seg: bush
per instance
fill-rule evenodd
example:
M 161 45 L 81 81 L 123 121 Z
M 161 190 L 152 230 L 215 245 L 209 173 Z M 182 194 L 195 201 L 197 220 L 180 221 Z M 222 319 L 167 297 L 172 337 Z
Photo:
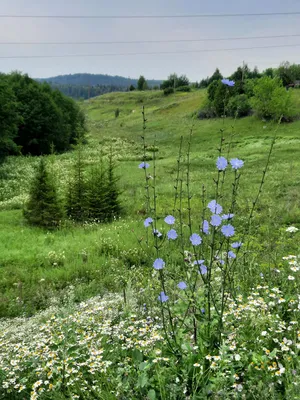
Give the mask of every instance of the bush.
M 165 88 L 164 91 L 164 95 L 166 95 L 166 96 L 174 93 L 174 89 L 171 87 L 167 87 L 169 88 Z
M 203 119 L 209 119 L 217 117 L 215 110 L 213 106 L 209 101 L 199 112 L 198 114 L 198 118 L 202 120 Z
M 191 87 L 187 85 L 183 86 L 181 86 L 176 88 L 176 91 L 179 92 L 189 92 L 191 91 Z
M 258 117 L 273 120 L 279 120 L 282 116 L 286 122 L 292 120 L 295 115 L 292 105 L 290 94 L 282 85 L 282 81 L 278 78 L 273 78 L 266 76 L 257 80 L 257 82 L 253 89 L 254 96 L 251 100 L 251 104 L 255 112 Z
M 240 94 L 242 95 L 237 95 L 229 99 L 228 106 L 228 114 L 233 117 L 237 117 L 239 118 L 244 117 L 249 115 L 251 111 L 251 108 L 250 103 L 248 97 L 244 94 Z

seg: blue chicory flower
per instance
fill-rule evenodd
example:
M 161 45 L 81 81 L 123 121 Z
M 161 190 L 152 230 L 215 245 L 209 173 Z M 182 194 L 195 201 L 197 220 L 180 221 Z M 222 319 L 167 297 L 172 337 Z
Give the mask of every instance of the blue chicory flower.
M 158 237 L 158 238 L 162 237 L 162 233 L 156 229 L 153 230 L 153 235 Z
M 223 210 L 222 206 L 217 203 L 216 200 L 212 200 L 208 205 L 208 207 L 213 214 L 217 214 L 217 215 L 222 213 Z
M 229 251 L 228 253 L 228 257 L 230 258 L 234 258 L 232 259 L 236 258 L 236 254 L 232 251 Z
M 221 82 L 226 85 L 232 87 L 235 85 L 235 82 L 228 79 L 222 79 Z
M 176 240 L 178 236 L 177 232 L 173 229 L 172 229 L 170 230 L 169 230 L 167 234 L 167 238 L 172 240 Z
M 235 232 L 234 227 L 232 225 L 228 224 L 229 225 L 224 225 L 221 229 L 221 231 L 226 238 L 234 236 Z
M 192 245 L 197 246 L 201 244 L 202 243 L 202 239 L 201 238 L 198 234 L 195 233 L 190 236 L 190 240 L 192 244 Z
M 173 225 L 175 223 L 175 219 L 172 215 L 168 215 L 164 220 L 168 225 Z
M 231 244 L 231 247 L 235 249 L 239 248 L 244 244 L 241 242 L 235 242 Z
M 216 164 L 217 167 L 219 171 L 224 171 L 226 168 L 228 164 L 228 162 L 226 158 L 224 157 L 218 157 Z
M 215 215 L 215 214 L 211 216 L 211 220 L 210 224 L 215 227 L 217 227 L 221 225 L 222 224 L 222 220 L 220 216 L 219 215 Z
M 230 213 L 228 214 L 224 214 L 221 216 L 223 220 L 229 220 L 233 218 L 234 216 L 235 215 Z
M 147 163 L 143 162 L 140 164 L 139 163 L 139 168 L 142 169 L 146 169 L 150 167 L 151 166 Z
M 163 303 L 167 301 L 168 301 L 169 297 L 163 292 L 161 292 L 158 297 L 158 300 L 162 302 Z
M 149 227 L 153 222 L 153 219 L 150 217 L 149 217 L 145 219 L 144 224 L 145 227 Z
M 202 314 L 205 314 L 205 309 L 204 308 L 200 308 L 202 309 L 200 310 Z
M 165 266 L 165 262 L 162 260 L 164 259 L 158 258 L 154 261 L 153 265 L 154 269 L 159 270 L 163 269 Z
M 193 264 L 196 265 L 200 265 L 204 263 L 206 261 L 204 260 L 196 260 L 196 262 L 195 260 Z
M 209 224 L 207 220 L 205 220 L 203 221 L 202 232 L 207 235 L 209 234 Z
M 233 158 L 235 159 L 231 159 L 230 162 L 231 165 L 234 170 L 237 170 L 243 167 L 244 165 L 244 161 L 241 160 L 237 158 Z
M 181 282 L 177 285 L 179 289 L 184 290 L 188 287 L 187 286 L 186 283 L 182 281 L 183 282 Z
M 199 274 L 203 275 L 207 274 L 207 267 L 205 265 L 201 265 L 199 269 Z

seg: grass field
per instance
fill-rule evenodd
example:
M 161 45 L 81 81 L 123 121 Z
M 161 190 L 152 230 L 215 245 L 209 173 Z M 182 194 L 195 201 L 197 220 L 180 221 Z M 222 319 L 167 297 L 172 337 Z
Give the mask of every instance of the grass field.
M 244 161 L 238 198 L 236 228 L 242 228 L 258 191 L 275 131 L 277 136 L 263 188 L 252 223 L 248 251 L 238 269 L 241 279 L 240 284 L 245 294 L 261 281 L 260 273 L 265 275 L 277 268 L 283 268 L 282 257 L 291 254 L 298 254 L 300 241 L 299 234 L 288 234 L 285 229 L 291 225 L 300 227 L 300 121 L 281 125 L 259 120 L 254 116 L 241 119 L 197 120 L 197 112 L 205 100 L 206 92 L 201 90 L 188 93 L 178 93 L 165 97 L 161 91 L 120 93 L 109 94 L 81 103 L 88 119 L 89 135 L 84 151 L 84 158 L 86 167 L 99 163 L 101 157 L 107 155 L 111 147 L 117 163 L 124 217 L 110 224 L 97 225 L 89 222 L 80 227 L 68 221 L 57 231 L 49 232 L 27 226 L 22 217 L 22 206 L 26 200 L 30 182 L 37 159 L 33 157 L 10 157 L 0 170 L 0 318 L 30 316 L 50 307 L 60 307 L 64 309 L 94 296 L 115 293 L 135 297 L 134 291 L 146 287 L 150 264 L 149 255 L 141 245 L 146 241 L 143 223 L 145 216 L 145 188 L 144 171 L 137 167 L 143 159 L 143 134 L 147 145 L 147 158 L 150 165 L 149 173 L 153 175 L 153 146 L 157 146 L 156 163 L 158 204 L 157 208 L 159 229 L 163 229 L 163 217 L 173 212 L 174 187 L 180 141 L 183 136 L 183 155 L 185 159 L 191 130 L 190 173 L 190 187 L 193 209 L 192 217 L 194 225 L 202 212 L 201 199 L 202 185 L 205 185 L 207 201 L 213 198 L 215 190 L 213 180 L 216 174 L 215 164 L 220 143 L 220 131 L 224 130 L 225 149 L 230 145 L 230 158 L 236 157 Z M 74 152 L 48 157 L 49 165 L 60 184 L 61 197 L 71 172 Z M 224 207 L 230 203 L 231 183 L 227 182 L 222 200 Z M 148 390 L 144 396 L 136 399 L 172 398 L 160 393 L 160 397 L 150 397 Z M 277 278 L 270 273 L 268 285 L 278 285 Z M 300 106 L 300 91 L 294 91 L 293 95 L 295 103 Z M 146 112 L 146 128 L 143 132 L 142 106 Z M 187 216 L 187 204 L 184 203 L 183 215 Z M 120 111 L 119 118 L 114 117 L 117 107 Z M 85 397 L 79 398 L 120 398 L 116 397 Z M 214 398 L 243 398 L 238 396 Z M 174 249 L 174 263 L 178 259 Z

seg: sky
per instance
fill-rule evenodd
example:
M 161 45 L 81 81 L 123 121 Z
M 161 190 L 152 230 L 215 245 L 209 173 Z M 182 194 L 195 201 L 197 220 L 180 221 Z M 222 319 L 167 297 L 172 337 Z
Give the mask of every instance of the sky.
M 0 18 L 0 70 L 6 73 L 16 70 L 28 73 L 31 77 L 38 78 L 83 72 L 124 76 L 134 78 L 144 75 L 148 79 L 165 79 L 170 73 L 185 74 L 193 81 L 197 81 L 213 73 L 217 66 L 226 77 L 245 61 L 251 67 L 258 66 L 260 70 L 270 67 L 278 66 L 281 61 L 300 62 L 300 15 L 290 16 L 272 16 L 228 18 L 156 19 L 34 19 Z M 169 15 L 243 13 L 300 12 L 300 0 L 210 0 L 86 0 L 1 0 L 0 15 L 143 15 Z M 133 44 L 61 45 L 26 45 L 14 44 L 6 45 L 1 42 L 46 42 L 166 40 L 178 40 L 287 35 L 299 35 L 299 37 L 262 39 L 195 42 Z M 231 51 L 225 50 L 230 48 L 284 45 L 295 45 L 299 46 L 292 47 Z M 1 57 L 34 56 L 49 56 L 80 55 L 72 58 L 1 58 Z M 217 52 L 192 53 L 193 51 L 223 49 Z M 114 55 L 121 53 L 136 53 L 133 55 Z M 155 52 L 166 54 L 142 54 Z M 90 58 L 86 55 L 99 55 Z

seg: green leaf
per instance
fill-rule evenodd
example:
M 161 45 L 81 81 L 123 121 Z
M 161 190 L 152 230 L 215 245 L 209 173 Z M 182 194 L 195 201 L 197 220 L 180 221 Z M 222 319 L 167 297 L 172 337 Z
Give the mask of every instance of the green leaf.
M 138 386 L 142 388 L 145 387 L 148 382 L 148 378 L 146 374 L 145 373 L 141 375 L 140 375 L 138 379 Z
M 136 361 L 142 362 L 143 360 L 143 353 L 136 349 L 134 349 L 132 353 L 133 359 Z
M 146 362 L 143 362 L 139 364 L 139 370 L 142 371 L 144 370 L 147 364 Z
M 148 392 L 147 396 L 149 400 L 155 400 L 156 398 L 156 392 L 152 389 Z

